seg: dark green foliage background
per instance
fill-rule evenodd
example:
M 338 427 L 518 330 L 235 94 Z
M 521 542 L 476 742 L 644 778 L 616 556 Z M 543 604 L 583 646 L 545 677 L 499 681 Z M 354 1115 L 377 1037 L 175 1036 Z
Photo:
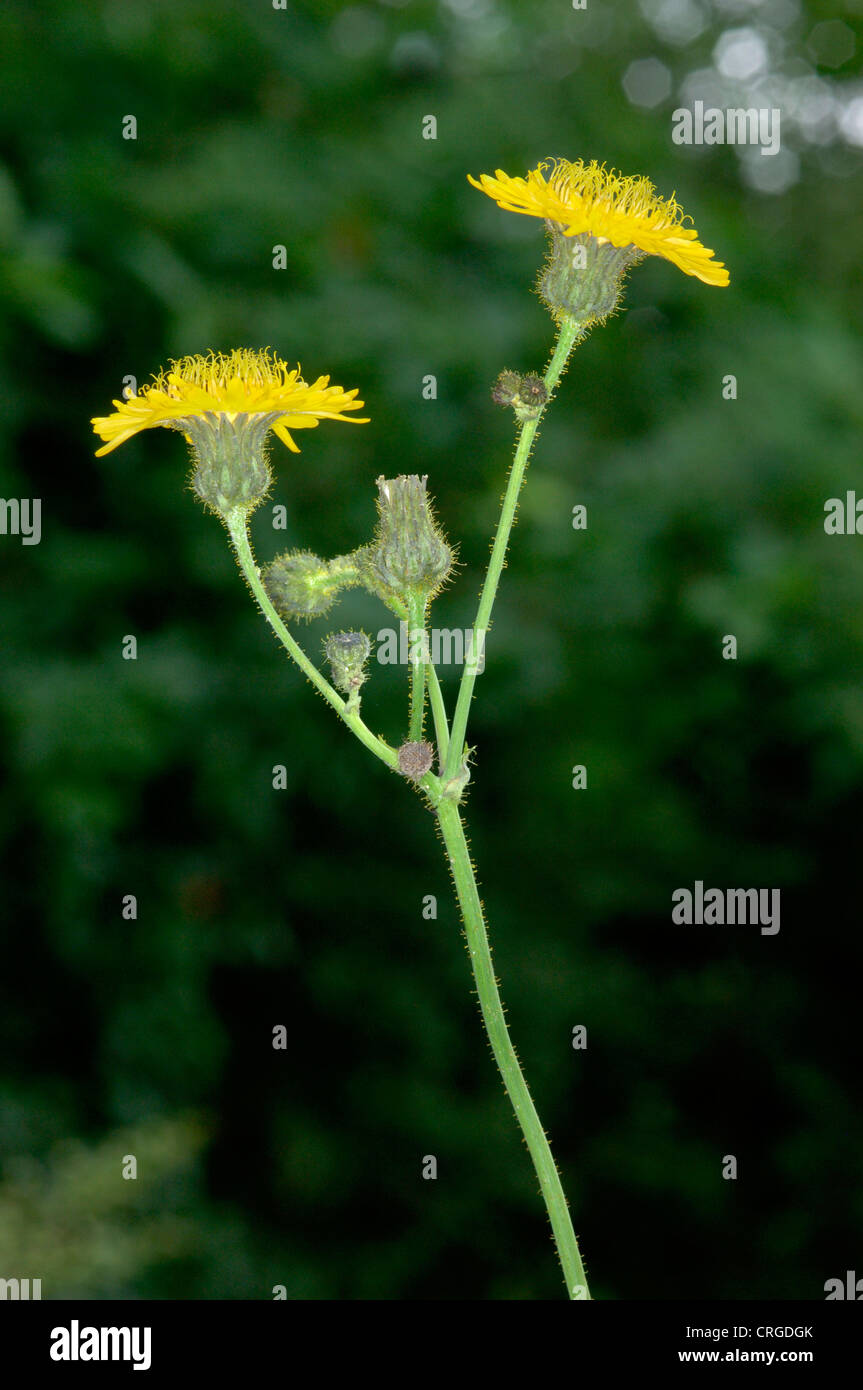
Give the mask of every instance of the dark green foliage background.
M 511 451 L 512 423 L 488 398 L 499 369 L 541 370 L 551 346 L 551 322 L 530 290 L 544 249 L 539 223 L 503 214 L 466 184 L 467 171 L 524 170 L 546 154 L 596 157 L 674 190 L 733 274 L 730 290 L 711 289 L 654 259 L 633 272 L 624 311 L 582 345 L 540 436 L 474 708 L 475 778 L 467 809 L 511 1029 L 558 1158 L 598 1298 L 822 1298 L 824 1281 L 861 1265 L 858 829 L 863 811 L 863 540 L 824 535 L 824 500 L 861 486 L 861 151 L 798 141 L 802 177 L 779 196 L 746 187 L 734 149 L 679 149 L 669 139 L 674 96 L 650 110 L 631 105 L 620 82 L 632 60 L 657 55 L 675 79 L 706 66 L 722 30 L 758 19 L 727 4 L 689 44 L 662 42 L 636 4 L 523 0 L 454 5 L 143 0 L 142 4 L 7 0 L 0 19 L 4 56 L 0 205 L 2 496 L 43 498 L 42 544 L 1 537 L 4 928 L 0 1022 L 0 1276 L 39 1277 L 34 1226 L 57 1190 L 75 1254 L 58 1260 L 42 1296 L 268 1298 L 277 1283 L 294 1299 L 559 1298 L 561 1284 L 532 1172 L 489 1059 L 433 820 L 417 798 L 350 739 L 281 654 L 236 575 L 220 525 L 186 491 L 182 441 L 157 430 L 96 461 L 88 419 L 175 354 L 264 344 L 362 393 L 373 423 L 303 433 L 301 456 L 275 453 L 288 533 L 254 519 L 261 560 L 287 544 L 334 555 L 369 538 L 377 474 L 424 473 L 463 568 L 436 608 L 439 627 L 469 626 Z M 694 883 L 781 888 L 782 931 L 672 926 L 671 892 Z M 174 1163 L 142 1163 L 137 1185 L 118 1177 L 132 1135 L 192 1115 L 207 1137 Z M 364 696 L 367 720 L 394 743 L 404 734 L 404 672 L 378 666 Z M 783 32 L 789 61 L 814 63 L 807 38 L 820 20 L 860 21 L 841 3 L 807 5 Z M 70 1139 L 103 1156 L 100 1179 L 59 1182 Z M 387 613 L 354 593 L 333 616 L 336 625 L 388 626 Z M 135 1229 L 144 1232 L 126 1259 L 104 1259 Z M 573 764 L 589 766 L 588 791 L 571 790 Z M 151 1241 L 144 1208 L 175 1234 Z M 721 660 L 723 634 L 738 636 L 738 661 Z M 588 505 L 588 532 L 571 529 L 574 504 Z M 739 1180 L 721 1180 L 724 1154 L 738 1156 Z M 331 621 L 303 634 L 315 657 Z M 738 376 L 738 401 L 721 399 L 724 374 Z M 424 374 L 437 375 L 438 401 L 421 399 Z M 124 115 L 138 117 L 137 142 L 120 138 Z M 421 1180 L 425 1154 L 438 1157 L 438 1181 Z M 120 659 L 127 633 L 138 636 L 138 661 Z M 138 921 L 120 918 L 127 893 L 138 895 Z M 438 896 L 438 921 L 420 915 L 425 894 Z M 589 1029 L 586 1054 L 570 1047 L 578 1023 Z M 288 1051 L 270 1047 L 275 1024 L 287 1026 Z M 420 138 L 424 115 L 437 116 L 438 139 Z M 272 269 L 274 245 L 287 246 L 288 269 Z M 823 76 L 852 82 L 857 60 Z

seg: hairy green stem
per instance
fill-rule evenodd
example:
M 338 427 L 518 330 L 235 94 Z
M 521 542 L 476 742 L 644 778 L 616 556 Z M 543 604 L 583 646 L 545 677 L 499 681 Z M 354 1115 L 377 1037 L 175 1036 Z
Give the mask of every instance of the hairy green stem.
M 457 773 L 463 755 L 468 716 L 477 674 L 477 660 L 482 652 L 517 510 L 518 500 L 533 443 L 548 401 L 535 419 L 524 422 L 520 431 L 503 501 L 502 508 L 488 569 L 481 593 L 474 628 L 473 662 L 465 662 L 452 724 L 450 746 L 443 777 L 452 778 Z M 585 325 L 565 315 L 561 321 L 553 353 L 545 373 L 544 382 L 549 400 L 565 369 L 570 353 L 584 330 Z
M 411 601 L 407 615 L 411 660 L 409 740 L 421 740 L 426 692 L 428 688 L 442 772 L 439 778 L 430 772 L 420 782 L 436 815 L 449 860 L 463 922 L 484 1024 L 503 1083 L 530 1152 L 549 1217 L 570 1300 L 590 1298 L 587 1282 L 566 1199 L 551 1150 L 511 1042 L 495 975 L 483 912 L 457 801 L 456 777 L 461 781 L 467 723 L 476 678 L 484 652 L 484 644 L 517 510 L 518 500 L 533 443 L 545 406 L 534 419 L 522 423 L 474 625 L 471 658 L 464 666 L 451 731 L 437 674 L 425 647 L 426 605 L 420 600 Z M 271 628 L 303 672 L 365 746 L 390 767 L 398 769 L 398 754 L 365 726 L 354 701 L 344 702 L 295 641 L 269 598 L 251 550 L 246 512 L 239 508 L 226 519 L 240 568 Z M 544 380 L 549 400 L 564 371 L 573 347 L 583 333 L 584 325 L 564 316 Z
M 426 684 L 426 623 L 427 605 L 421 598 L 412 595 L 408 604 L 408 651 L 411 668 L 411 682 L 409 732 L 408 737 L 413 743 L 422 740 Z
M 430 659 L 426 669 L 428 690 L 434 723 L 436 739 L 441 767 L 443 766 L 447 757 L 449 744 L 449 727 L 443 695 L 436 669 L 433 663 Z
M 590 1298 L 586 1277 L 566 1199 L 550 1147 L 530 1094 L 509 1035 L 495 975 L 483 913 L 462 821 L 457 805 L 446 797 L 437 807 L 438 820 L 448 855 L 465 929 L 470 957 L 484 1024 L 499 1071 L 531 1155 L 547 1209 L 570 1300 Z
M 356 709 L 343 700 L 310 660 L 291 634 L 269 598 L 261 578 L 251 547 L 248 534 L 248 518 L 245 509 L 238 508 L 226 517 L 226 525 L 233 544 L 239 566 L 268 623 L 284 647 L 307 677 L 361 742 L 377 757 L 394 770 L 398 765 L 397 753 L 367 727 Z

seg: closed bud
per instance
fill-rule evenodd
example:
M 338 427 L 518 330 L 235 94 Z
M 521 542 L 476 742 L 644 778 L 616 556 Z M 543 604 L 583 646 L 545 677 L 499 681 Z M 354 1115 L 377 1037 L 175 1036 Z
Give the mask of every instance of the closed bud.
M 517 396 L 512 403 L 517 417 L 520 421 L 533 420 L 538 418 L 548 399 L 548 393 L 543 379 L 535 375 L 527 375 L 521 381 Z
M 398 763 L 399 771 L 405 776 L 412 780 L 418 780 L 430 770 L 433 762 L 434 752 L 433 746 L 427 741 L 408 742 L 402 744 L 398 751 Z
M 522 380 L 520 375 L 513 371 L 505 370 L 500 373 L 493 386 L 491 393 L 493 401 L 497 404 L 505 406 L 513 404 L 518 395 Z
M 367 678 L 365 664 L 370 654 L 371 642 L 364 632 L 350 631 L 336 633 L 329 636 L 324 643 L 326 657 L 330 664 L 333 682 L 336 688 L 349 695 L 359 690 Z
M 350 557 L 339 557 L 328 562 L 308 551 L 293 551 L 277 557 L 262 570 L 262 580 L 268 595 L 282 617 L 310 619 L 323 616 L 329 611 L 341 590 L 355 584 L 358 578 L 357 570 L 350 562 Z
M 492 390 L 492 399 L 499 404 L 512 406 L 517 419 L 521 422 L 538 419 L 548 399 L 548 393 L 542 378 L 533 374 L 522 376 L 515 372 L 507 370 L 500 373 Z
M 452 568 L 453 552 L 435 522 L 426 489 L 427 477 L 401 475 L 394 479 L 377 479 L 379 523 L 374 541 L 360 552 L 362 563 L 362 582 L 399 612 L 412 594 L 426 600 L 439 590 Z

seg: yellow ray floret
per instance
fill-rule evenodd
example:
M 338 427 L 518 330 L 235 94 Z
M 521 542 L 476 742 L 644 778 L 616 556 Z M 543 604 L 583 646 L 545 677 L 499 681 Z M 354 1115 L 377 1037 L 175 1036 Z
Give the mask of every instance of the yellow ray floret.
M 477 180 L 468 175 L 471 184 L 488 195 L 505 210 L 543 218 L 559 225 L 568 237 L 586 233 L 617 247 L 633 245 L 647 254 L 661 256 L 707 284 L 722 286 L 729 284 L 729 273 L 723 264 L 713 260 L 714 253 L 699 242 L 696 229 L 684 225 L 684 213 L 673 197 L 662 200 L 647 177 L 626 177 L 599 164 L 559 159 L 541 163 L 524 178 L 510 176 L 500 169 Z
M 266 350 L 236 349 L 231 352 L 184 357 L 174 362 L 129 400 L 114 401 L 115 413 L 91 420 L 95 432 L 105 443 L 96 456 L 105 455 L 140 431 L 161 425 L 183 430 L 183 420 L 206 415 L 225 416 L 232 420 L 240 416 L 274 416 L 270 427 L 292 452 L 300 452 L 288 431 L 316 426 L 321 419 L 344 420 L 349 423 L 368 423 L 367 419 L 350 418 L 344 413 L 362 408 L 356 389 L 345 392 L 341 387 L 329 385 L 329 376 L 321 376 L 310 385 L 303 380 L 299 368 L 289 369 L 287 363 Z

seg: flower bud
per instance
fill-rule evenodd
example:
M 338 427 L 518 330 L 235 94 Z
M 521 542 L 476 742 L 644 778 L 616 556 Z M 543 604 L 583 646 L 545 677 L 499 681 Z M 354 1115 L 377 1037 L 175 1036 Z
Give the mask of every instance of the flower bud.
M 504 370 L 499 375 L 492 388 L 491 394 L 494 402 L 504 406 L 513 404 L 518 395 L 522 380 L 520 375 L 514 371 Z
M 625 274 L 647 254 L 632 244 L 616 248 L 607 239 L 584 233 L 568 237 L 558 223 L 546 220 L 546 227 L 549 237 L 549 256 L 541 272 L 537 289 L 556 321 L 565 314 L 580 322 L 603 320 L 616 309 L 621 296 Z
M 412 780 L 417 781 L 431 769 L 434 755 L 433 745 L 426 741 L 413 742 L 407 741 L 401 745 L 398 751 L 398 763 L 399 771 L 405 776 Z
M 350 562 L 350 557 L 338 557 L 334 560 L 326 561 L 308 551 L 294 551 L 278 556 L 262 570 L 262 580 L 269 597 L 282 617 L 312 619 L 326 614 L 342 589 L 352 586 L 358 579 L 357 570 Z
M 524 376 L 512 371 L 502 371 L 498 377 L 492 389 L 492 398 L 498 404 L 511 405 L 519 422 L 538 419 L 548 399 L 548 393 L 542 378 L 533 374 Z
M 522 379 L 518 394 L 512 404 L 518 419 L 523 422 L 527 420 L 534 420 L 538 418 L 548 399 L 548 393 L 543 379 L 535 375 L 527 375 Z
M 333 682 L 336 688 L 348 694 L 358 691 L 367 678 L 365 664 L 370 654 L 371 644 L 367 635 L 362 632 L 351 631 L 335 633 L 329 636 L 324 643 L 325 653 L 330 664 Z
M 273 479 L 267 459 L 266 437 L 275 417 L 271 415 L 238 415 L 232 420 L 228 414 L 207 413 L 178 420 L 174 426 L 185 433 L 192 446 L 195 466 L 192 478 L 193 488 L 204 503 L 223 517 L 238 509 L 250 513 L 267 495 Z
M 378 478 L 379 495 L 378 500 L 379 524 L 374 541 L 360 552 L 362 563 L 362 582 L 398 612 L 412 594 L 426 600 L 439 590 L 452 568 L 453 553 L 436 524 L 426 490 L 427 477 L 401 475 L 395 479 Z

